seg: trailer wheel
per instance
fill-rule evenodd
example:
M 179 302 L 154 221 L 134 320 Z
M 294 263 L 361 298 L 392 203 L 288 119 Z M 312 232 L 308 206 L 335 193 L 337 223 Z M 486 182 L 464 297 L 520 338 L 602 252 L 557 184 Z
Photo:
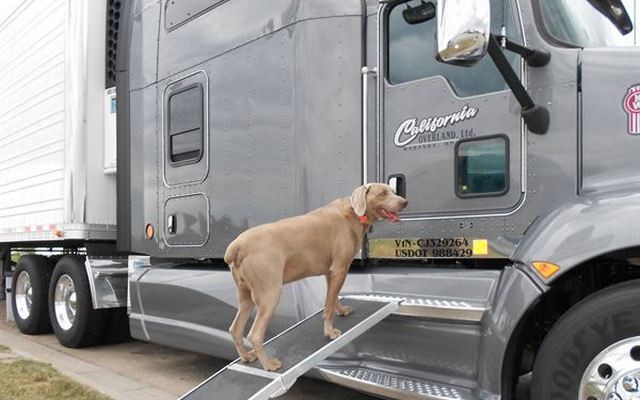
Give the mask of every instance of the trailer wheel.
M 53 329 L 56 336 L 61 344 L 67 347 L 76 348 L 91 346 L 99 343 L 102 339 L 108 310 L 94 310 L 92 302 L 89 284 L 86 274 L 82 257 L 76 256 L 64 256 L 58 262 L 53 272 L 49 289 L 49 312 Z
M 635 280 L 610 287 L 595 293 L 575 305 L 556 323 L 542 343 L 534 364 L 532 386 L 532 400 L 570 400 L 629 399 L 640 394 L 640 286 L 640 280 Z
M 49 259 L 43 256 L 35 255 L 26 255 L 21 257 L 17 264 L 13 274 L 12 287 L 12 298 L 11 302 L 14 318 L 17 326 L 22 333 L 31 335 L 51 332 L 52 327 L 50 323 L 47 303 L 48 299 L 48 289 L 53 267 Z

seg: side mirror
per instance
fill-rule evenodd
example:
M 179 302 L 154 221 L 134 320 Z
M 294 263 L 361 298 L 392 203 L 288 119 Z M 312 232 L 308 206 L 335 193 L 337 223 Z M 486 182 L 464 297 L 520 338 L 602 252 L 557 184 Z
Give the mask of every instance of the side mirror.
M 633 30 L 633 23 L 624 5 L 621 0 L 587 0 L 589 4 L 613 23 L 622 35 L 625 35 L 629 33 Z
M 404 19 L 408 24 L 413 25 L 421 23 L 433 19 L 436 15 L 436 7 L 434 3 L 430 1 L 428 3 L 423 0 L 421 0 L 421 4 L 414 7 L 410 7 L 407 3 L 407 7 L 402 13 Z
M 470 1 L 466 0 L 440 0 L 437 4 L 437 49 L 438 53 L 436 57 L 439 61 L 449 64 L 467 66 L 471 66 L 477 63 L 487 52 L 490 33 L 490 4 L 489 0 Z

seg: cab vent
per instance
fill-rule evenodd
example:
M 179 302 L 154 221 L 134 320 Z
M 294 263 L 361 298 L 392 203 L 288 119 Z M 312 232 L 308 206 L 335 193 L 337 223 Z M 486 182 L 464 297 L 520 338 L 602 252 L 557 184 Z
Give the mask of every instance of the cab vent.
M 122 0 L 107 0 L 106 26 L 105 59 L 105 88 L 109 88 L 116 85 L 116 51 L 122 11 Z

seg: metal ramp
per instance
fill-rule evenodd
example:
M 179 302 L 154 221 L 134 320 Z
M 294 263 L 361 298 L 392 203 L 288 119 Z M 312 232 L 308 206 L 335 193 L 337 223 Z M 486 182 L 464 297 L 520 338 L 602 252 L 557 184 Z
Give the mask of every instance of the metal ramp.
M 183 396 L 180 400 L 213 400 L 217 399 L 234 400 L 264 400 L 284 394 L 295 382 L 298 377 L 362 334 L 399 308 L 400 300 L 392 300 L 384 302 L 343 299 L 341 303 L 351 306 L 355 312 L 346 317 L 335 317 L 334 326 L 342 331 L 342 335 L 332 341 L 324 337 L 323 328 L 322 309 L 265 343 L 265 349 L 270 356 L 275 356 L 283 362 L 283 366 L 279 371 L 271 372 L 263 370 L 258 361 L 247 364 L 238 359 L 219 371 Z

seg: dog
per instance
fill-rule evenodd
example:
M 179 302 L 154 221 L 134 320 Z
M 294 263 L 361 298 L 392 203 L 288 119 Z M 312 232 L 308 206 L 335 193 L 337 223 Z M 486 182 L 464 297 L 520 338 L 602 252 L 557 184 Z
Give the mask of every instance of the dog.
M 305 214 L 250 228 L 239 235 L 227 248 L 224 258 L 230 269 L 237 288 L 238 310 L 229 330 L 240 358 L 246 362 L 253 362 L 257 358 L 265 370 L 273 371 L 282 367 L 280 360 L 268 357 L 263 347 L 265 333 L 278 304 L 284 284 L 310 276 L 325 275 L 327 280 L 327 292 L 323 315 L 325 336 L 332 340 L 342 333 L 333 326 L 334 311 L 341 316 L 349 315 L 353 310 L 339 301 L 338 296 L 354 257 L 360 249 L 364 237 L 374 222 L 384 219 L 395 223 L 400 220 L 398 213 L 407 207 L 407 200 L 395 194 L 392 188 L 386 184 L 374 183 L 357 187 L 350 197 L 340 198 L 322 207 Z M 256 317 L 247 337 L 253 346 L 252 352 L 247 350 L 243 341 L 244 329 L 255 304 L 257 311 Z

